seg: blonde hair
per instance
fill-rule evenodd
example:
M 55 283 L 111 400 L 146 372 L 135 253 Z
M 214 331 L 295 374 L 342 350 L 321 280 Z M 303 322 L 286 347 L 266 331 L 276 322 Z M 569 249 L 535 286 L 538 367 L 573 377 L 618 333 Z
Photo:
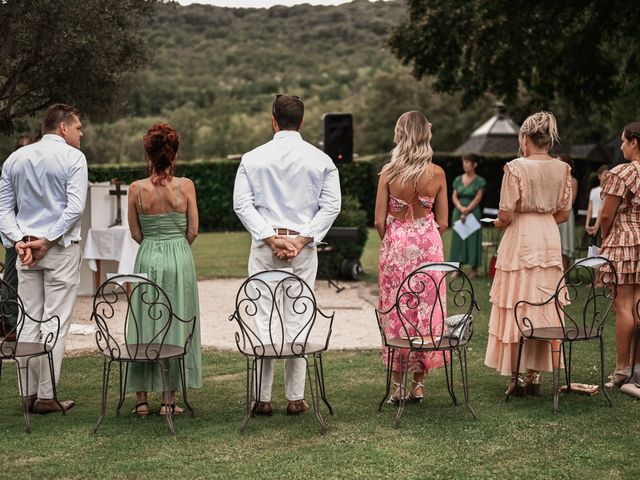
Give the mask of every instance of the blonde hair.
M 412 182 L 416 187 L 420 177 L 432 160 L 433 152 L 430 142 L 431 138 L 431 126 L 424 114 L 418 111 L 410 111 L 401 115 L 396 123 L 394 141 L 396 145 L 391 154 L 391 162 L 384 168 L 389 184 L 397 180 L 403 184 Z
M 523 123 L 520 129 L 520 135 L 525 135 L 538 147 L 544 149 L 549 150 L 553 147 L 554 143 L 559 141 L 557 123 L 554 115 L 550 112 L 542 111 L 529 116 Z

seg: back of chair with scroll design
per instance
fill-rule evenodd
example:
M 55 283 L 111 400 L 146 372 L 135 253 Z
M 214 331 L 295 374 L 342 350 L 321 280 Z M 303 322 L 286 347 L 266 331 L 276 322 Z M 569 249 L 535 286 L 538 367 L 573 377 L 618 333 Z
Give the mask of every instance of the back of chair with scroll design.
M 454 392 L 452 355 L 455 351 L 459 357 L 465 404 L 475 419 L 475 413 L 469 404 L 467 371 L 466 348 L 473 335 L 473 309 L 478 307 L 475 299 L 473 286 L 466 274 L 453 262 L 426 263 L 406 276 L 398 290 L 395 303 L 386 311 L 375 310 L 383 344 L 387 349 L 387 375 L 386 392 L 379 405 L 380 411 L 391 390 L 391 382 L 394 363 L 403 374 L 402 385 L 406 393 L 407 377 L 412 356 L 422 355 L 426 352 L 441 352 L 442 354 L 448 390 L 453 402 L 458 403 Z M 394 425 L 398 427 L 406 399 L 401 398 Z M 394 362 L 397 354 L 398 360 Z
M 558 283 L 556 290 L 547 298 L 539 302 L 521 300 L 516 303 L 514 309 L 515 320 L 521 333 L 516 367 L 519 372 L 521 360 L 527 341 L 535 340 L 549 343 L 553 367 L 553 412 L 557 414 L 559 407 L 559 387 L 561 363 L 560 354 L 564 357 L 567 391 L 571 392 L 572 348 L 573 342 L 588 341 L 598 341 L 600 348 L 600 387 L 611 407 L 611 400 L 604 386 L 604 348 L 603 333 L 606 320 L 612 310 L 613 302 L 617 293 L 617 276 L 614 265 L 604 257 L 590 257 L 578 261 L 566 271 Z M 505 400 L 510 399 L 508 393 Z
M 319 403 L 322 399 L 332 415 L 332 409 L 326 398 L 322 358 L 322 353 L 327 351 L 332 328 L 334 314 L 326 315 L 319 309 L 312 289 L 299 276 L 284 270 L 271 270 L 257 273 L 247 279 L 241 286 L 236 297 L 235 310 L 228 320 L 237 322 L 240 330 L 234 334 L 238 349 L 247 359 L 247 374 L 245 416 L 240 427 L 242 432 L 260 401 L 261 379 L 258 374 L 260 362 L 266 359 L 304 358 L 306 363 L 309 386 L 314 412 L 320 424 L 321 433 L 325 431 L 326 424 L 320 410 Z
M 133 275 L 119 275 L 107 280 L 98 288 L 93 301 L 92 319 L 97 325 L 96 341 L 104 359 L 102 401 L 101 414 L 94 428 L 94 434 L 102 422 L 106 413 L 109 379 L 112 363 L 117 362 L 119 366 L 120 380 L 120 397 L 116 412 L 119 416 L 125 396 L 128 369 L 129 363 L 157 363 L 161 371 L 165 394 L 164 403 L 169 404 L 170 369 L 171 361 L 176 361 L 179 368 L 184 400 L 193 417 L 193 410 L 188 402 L 185 378 L 185 365 L 184 358 L 191 346 L 195 327 L 196 317 L 182 319 L 173 312 L 171 301 L 161 287 L 152 281 L 141 276 Z M 167 335 L 176 321 L 184 325 L 174 325 L 174 330 L 183 332 L 181 340 L 172 344 L 167 341 Z M 167 420 L 170 433 L 175 434 L 171 409 L 167 409 Z
M 65 412 L 58 400 L 52 353 L 58 339 L 60 328 L 60 318 L 56 315 L 46 319 L 31 317 L 25 310 L 23 302 L 20 296 L 6 281 L 0 279 L 0 291 L 5 296 L 0 299 L 0 319 L 12 316 L 17 319 L 16 326 L 5 333 L 5 337 L 0 340 L 0 375 L 3 359 L 15 361 L 17 366 L 19 387 L 21 396 L 25 431 L 29 433 L 31 431 L 29 415 L 29 398 L 24 394 L 29 384 L 29 364 L 37 358 L 46 356 L 48 361 L 49 373 L 51 377 L 54 399 L 58 404 L 64 416 Z M 39 324 L 40 339 L 36 341 L 23 339 L 23 330 L 25 326 L 25 322 L 29 322 L 31 330 L 35 324 Z M 38 392 L 27 392 L 32 395 Z

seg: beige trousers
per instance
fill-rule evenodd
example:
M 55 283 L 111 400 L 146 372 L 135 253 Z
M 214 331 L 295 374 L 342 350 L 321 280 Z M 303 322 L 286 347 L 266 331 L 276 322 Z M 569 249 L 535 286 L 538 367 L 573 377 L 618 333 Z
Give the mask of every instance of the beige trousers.
M 19 284 L 19 294 L 23 301 L 26 313 L 37 320 L 46 320 L 56 314 L 60 319 L 60 329 L 57 341 L 52 351 L 55 381 L 59 379 L 62 361 L 66 345 L 66 338 L 70 325 L 70 318 L 75 302 L 80 278 L 79 271 L 81 256 L 79 244 L 73 244 L 66 248 L 59 245 L 52 247 L 42 259 L 34 267 L 23 267 L 18 259 L 17 264 Z M 40 356 L 29 361 L 27 390 L 22 395 L 36 394 L 41 399 L 52 399 L 54 395 L 47 356 Z M 40 324 L 26 317 L 20 336 L 20 341 L 37 342 L 45 340 L 48 334 L 56 331 L 57 323 L 53 321 Z M 22 378 L 23 384 L 26 378 Z
M 267 245 L 252 245 L 249 259 L 248 270 L 250 276 L 261 271 L 284 268 L 293 269 L 293 273 L 302 278 L 313 291 L 314 288 L 318 264 L 316 247 L 305 247 L 290 263 L 278 260 Z M 285 391 L 286 398 L 290 401 L 299 400 L 304 398 L 306 362 L 303 358 L 285 359 L 284 371 Z M 266 359 L 258 363 L 257 374 L 261 379 L 259 401 L 264 402 L 270 402 L 273 382 L 273 359 Z M 256 318 L 257 335 L 264 344 L 270 344 L 269 322 L 268 317 L 270 310 L 270 305 L 258 305 L 258 314 Z M 286 315 L 287 342 L 292 341 L 301 330 L 302 325 L 298 323 L 295 315 Z

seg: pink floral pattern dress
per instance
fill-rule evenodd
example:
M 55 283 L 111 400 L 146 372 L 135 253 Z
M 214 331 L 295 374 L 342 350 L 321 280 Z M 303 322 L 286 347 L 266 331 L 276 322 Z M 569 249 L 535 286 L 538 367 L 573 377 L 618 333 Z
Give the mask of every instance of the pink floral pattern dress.
M 387 214 L 386 231 L 381 245 L 378 270 L 379 274 L 378 284 L 379 288 L 378 311 L 383 312 L 389 310 L 396 300 L 398 291 L 406 276 L 425 262 L 444 262 L 444 254 L 442 240 L 432 211 L 424 217 L 414 218 L 413 205 L 390 195 L 388 211 L 392 213 L 407 211 L 406 219 L 402 220 Z M 433 309 L 436 292 L 432 286 L 432 291 L 427 291 L 425 295 L 421 295 L 420 308 L 413 312 L 412 324 L 416 325 L 418 331 L 408 333 L 426 335 L 441 335 L 443 321 L 442 316 L 447 314 Z M 431 369 L 444 366 L 444 359 L 441 352 L 413 352 L 407 369 L 411 372 L 427 372 Z M 406 333 L 395 309 L 387 314 L 380 315 L 381 325 L 387 338 L 406 337 Z M 435 198 L 418 195 L 418 201 L 427 211 L 432 209 Z M 392 370 L 401 372 L 401 356 L 395 353 Z M 388 349 L 383 346 L 382 353 L 384 363 L 388 366 Z M 406 352 L 402 361 L 404 365 L 406 358 Z M 442 301 L 446 306 L 446 298 Z

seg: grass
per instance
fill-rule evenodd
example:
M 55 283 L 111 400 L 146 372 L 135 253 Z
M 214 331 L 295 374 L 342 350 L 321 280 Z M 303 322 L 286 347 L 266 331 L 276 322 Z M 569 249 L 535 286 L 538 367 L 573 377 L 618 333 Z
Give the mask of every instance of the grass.
M 193 252 L 196 263 L 197 272 L 200 279 L 213 278 L 243 277 L 247 276 L 247 264 L 251 242 L 250 235 L 246 232 L 212 232 L 208 233 L 201 233 L 193 246 Z M 368 239 L 361 260 L 366 274 L 365 279 L 371 283 L 377 283 L 377 266 L 380 240 L 375 230 L 370 228 Z M 450 229 L 443 235 L 443 240 L 446 250 L 450 243 Z
M 5 363 L 0 387 L 4 393 L 0 399 L 2 440 L 0 478 L 224 478 L 488 478 L 637 478 L 640 473 L 640 403 L 613 391 L 614 408 L 608 408 L 603 397 L 561 396 L 559 414 L 553 416 L 549 374 L 543 378 L 543 397 L 503 401 L 506 379 L 483 365 L 490 307 L 487 299 L 491 280 L 481 277 L 473 282 L 481 311 L 474 315 L 477 327 L 469 351 L 470 394 L 478 418 L 475 422 L 462 405 L 452 406 L 441 368 L 427 375 L 425 403 L 406 407 L 400 430 L 393 429 L 394 408 L 386 405 L 379 414 L 376 407 L 384 391 L 384 371 L 378 351 L 328 351 L 324 358 L 328 396 L 336 415 L 327 418 L 328 434 L 321 436 L 313 414 L 286 417 L 281 364 L 274 380 L 274 417 L 253 419 L 242 436 L 238 431 L 244 408 L 245 362 L 239 354 L 213 351 L 203 352 L 204 388 L 190 393 L 197 417 L 176 417 L 177 437 L 168 436 L 164 419 L 156 415 L 141 420 L 130 413 L 136 400 L 129 394 L 122 416 L 115 417 L 117 377 L 112 375 L 108 416 L 96 436 L 90 433 L 99 413 L 102 364 L 98 355 L 65 358 L 59 389 L 62 399 L 71 398 L 79 404 L 67 415 L 31 416 L 32 434 L 23 434 L 14 367 Z M 194 247 L 200 277 L 245 276 L 250 239 L 246 233 L 201 234 Z M 598 355 L 595 343 L 574 346 L 574 382 L 598 383 Z M 369 282 L 377 282 L 376 270 L 379 241 L 373 230 L 362 258 Z M 614 325 L 611 321 L 606 329 L 608 374 L 614 367 Z M 151 409 L 158 411 L 160 399 L 151 397 Z M 458 398 L 463 394 L 457 383 Z
M 123 415 L 115 417 L 116 383 L 112 380 L 108 415 L 97 436 L 90 433 L 99 411 L 101 360 L 95 355 L 65 359 L 60 386 L 61 398 L 74 398 L 79 405 L 67 415 L 32 416 L 32 434 L 23 434 L 14 369 L 5 367 L 1 385 L 5 393 L 0 400 L 0 430 L 3 434 L 3 447 L 0 451 L 1 478 L 298 478 L 302 477 L 337 478 L 637 478 L 639 470 L 640 403 L 614 391 L 612 408 L 607 407 L 602 394 L 592 398 L 574 395 L 561 397 L 559 414 L 553 416 L 548 374 L 544 379 L 542 398 L 513 398 L 508 404 L 502 399 L 507 380 L 483 365 L 489 312 L 488 296 L 489 282 L 484 277 L 474 282 L 481 309 L 476 315 L 476 327 L 469 353 L 471 401 L 479 418 L 475 422 L 462 405 L 453 406 L 446 390 L 443 371 L 439 369 L 427 376 L 425 403 L 406 407 L 400 430 L 393 429 L 394 408 L 386 405 L 379 414 L 376 407 L 384 391 L 384 371 L 378 351 L 328 351 L 324 361 L 328 395 L 336 414 L 328 418 L 328 434 L 321 436 L 313 414 L 287 418 L 283 393 L 281 364 L 275 376 L 273 417 L 252 419 L 243 435 L 237 431 L 243 414 L 245 363 L 240 354 L 209 351 L 203 354 L 204 388 L 190 393 L 197 418 L 182 416 L 176 419 L 177 437 L 168 436 L 164 419 L 156 415 L 141 420 L 130 414 L 135 398 L 128 396 Z M 598 383 L 596 345 L 583 344 L 574 347 L 574 382 Z M 606 331 L 608 372 L 613 366 L 613 323 Z M 151 397 L 151 410 L 159 409 L 159 397 Z

